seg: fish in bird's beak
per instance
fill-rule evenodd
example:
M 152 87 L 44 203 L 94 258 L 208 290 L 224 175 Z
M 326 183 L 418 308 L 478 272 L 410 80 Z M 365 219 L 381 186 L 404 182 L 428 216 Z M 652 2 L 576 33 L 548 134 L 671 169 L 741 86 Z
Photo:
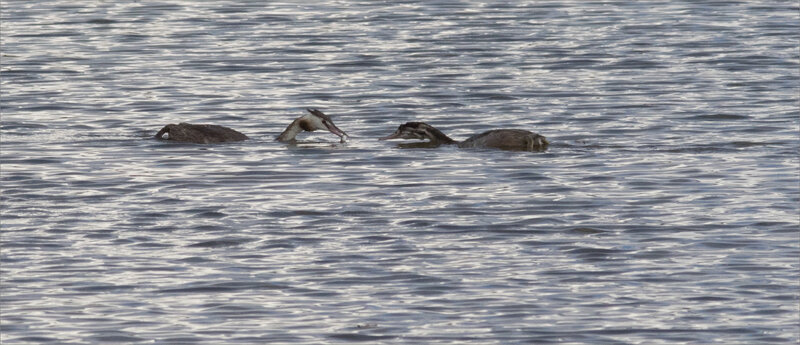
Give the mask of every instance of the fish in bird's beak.
M 323 123 L 330 132 L 340 137 L 341 141 L 344 141 L 345 136 L 349 138 L 349 135 L 348 135 L 343 131 L 334 125 L 332 122 L 328 121 L 324 121 Z
M 340 137 L 340 142 L 343 143 L 345 142 L 345 137 L 350 137 L 346 133 L 337 127 L 333 122 L 331 118 L 320 111 L 316 109 L 307 108 L 307 111 L 321 120 L 321 121 L 326 128 L 328 130 L 332 133 Z

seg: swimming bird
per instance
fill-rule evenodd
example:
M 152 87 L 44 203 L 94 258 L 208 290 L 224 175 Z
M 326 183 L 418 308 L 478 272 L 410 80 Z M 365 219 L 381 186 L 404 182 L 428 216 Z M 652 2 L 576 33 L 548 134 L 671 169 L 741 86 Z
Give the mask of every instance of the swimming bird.
M 277 141 L 284 142 L 292 142 L 296 140 L 295 137 L 302 131 L 307 131 L 312 132 L 316 130 L 327 130 L 340 137 L 340 142 L 344 142 L 344 137 L 349 136 L 335 125 L 329 116 L 316 109 L 306 109 L 309 113 L 294 120 L 276 139 Z
M 207 144 L 248 140 L 247 136 L 233 129 L 221 125 L 199 124 L 180 123 L 178 124 L 169 124 L 162 128 L 154 137 L 158 139 L 192 143 Z M 310 114 L 302 116 L 294 120 L 275 140 L 283 142 L 290 142 L 294 141 L 297 134 L 302 131 L 313 131 L 319 129 L 326 129 L 340 137 L 342 142 L 347 134 L 334 125 L 330 117 L 318 110 L 314 109 L 307 109 Z M 163 137 L 167 134 L 166 138 Z
M 461 142 L 452 139 L 439 130 L 428 124 L 423 122 L 409 122 L 400 125 L 394 133 L 388 136 L 380 138 L 379 140 L 402 139 L 410 139 L 429 140 L 423 145 L 417 145 L 413 147 L 437 147 L 443 144 L 448 145 L 456 145 L 460 148 L 493 148 L 505 150 L 520 151 L 543 151 L 547 149 L 549 143 L 544 136 L 526 130 L 514 129 L 499 129 L 491 130 L 472 136 Z
M 248 140 L 247 136 L 237 131 L 230 128 L 218 125 L 182 123 L 176 124 L 169 124 L 163 127 L 154 137 L 158 139 L 193 143 L 206 144 L 226 142 Z M 167 134 L 167 139 L 163 138 L 164 134 Z

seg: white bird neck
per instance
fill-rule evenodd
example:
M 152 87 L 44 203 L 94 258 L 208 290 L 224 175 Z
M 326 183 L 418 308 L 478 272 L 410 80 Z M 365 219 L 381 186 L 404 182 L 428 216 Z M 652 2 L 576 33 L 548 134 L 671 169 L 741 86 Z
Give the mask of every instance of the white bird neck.
M 296 135 L 300 133 L 304 129 L 299 125 L 302 118 L 298 118 L 291 123 L 277 138 L 278 141 L 285 142 L 295 140 Z

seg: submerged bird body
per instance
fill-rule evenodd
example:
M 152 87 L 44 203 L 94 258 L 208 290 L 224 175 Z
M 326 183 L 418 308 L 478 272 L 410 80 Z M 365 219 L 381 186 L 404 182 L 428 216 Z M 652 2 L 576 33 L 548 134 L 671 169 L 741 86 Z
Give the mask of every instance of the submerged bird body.
M 514 129 L 499 129 L 492 130 L 470 137 L 462 142 L 458 143 L 458 147 L 463 148 L 495 148 L 505 150 L 538 151 L 542 151 L 546 149 L 549 143 L 544 136 L 526 130 Z
M 381 138 L 381 140 L 396 139 L 411 139 L 428 140 L 426 147 L 435 147 L 444 144 L 454 144 L 461 148 L 492 148 L 504 150 L 521 151 L 543 151 L 547 149 L 549 143 L 544 136 L 526 130 L 514 129 L 499 129 L 487 131 L 483 133 L 472 136 L 461 142 L 455 141 L 437 129 L 432 126 L 422 122 L 409 122 L 399 126 L 397 130 L 392 134 L 386 137 Z
M 194 143 L 206 144 L 247 140 L 247 136 L 237 131 L 227 127 L 216 125 L 180 123 L 178 124 L 169 124 L 162 128 L 154 137 L 158 139 L 165 139 L 163 134 L 167 134 L 166 140 Z

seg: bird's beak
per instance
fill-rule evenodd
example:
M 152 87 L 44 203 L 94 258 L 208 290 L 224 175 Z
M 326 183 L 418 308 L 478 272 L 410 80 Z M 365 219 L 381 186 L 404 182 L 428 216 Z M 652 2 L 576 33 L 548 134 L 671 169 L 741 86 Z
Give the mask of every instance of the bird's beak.
M 385 137 L 382 137 L 377 140 L 388 140 L 393 139 L 400 138 L 401 134 L 400 131 L 395 131 L 394 133 Z
M 337 127 L 331 122 L 324 122 L 324 123 L 327 129 L 332 133 L 340 137 L 340 138 L 344 138 L 345 136 L 350 137 L 346 133 Z

